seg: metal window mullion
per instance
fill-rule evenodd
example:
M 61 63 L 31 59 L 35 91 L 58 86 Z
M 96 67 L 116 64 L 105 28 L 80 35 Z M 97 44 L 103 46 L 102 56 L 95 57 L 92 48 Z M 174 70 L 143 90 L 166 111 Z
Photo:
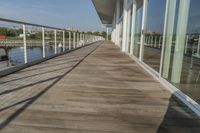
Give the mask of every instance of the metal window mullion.
M 146 28 L 147 15 L 148 1 L 149 0 L 144 0 L 143 7 L 142 23 L 142 27 L 141 32 L 142 30 L 141 34 L 140 45 L 140 51 L 139 60 L 142 61 L 143 60 L 144 48 L 144 43 Z
M 130 54 L 133 55 L 134 47 L 134 41 L 135 37 L 134 39 L 135 33 L 135 27 L 136 13 L 136 7 L 137 9 L 136 5 L 137 6 L 135 2 L 134 2 L 132 6 L 132 23 L 131 36 L 131 43 L 130 50 Z
M 169 0 L 166 0 L 165 16 L 164 25 L 163 36 L 161 50 L 161 56 L 160 63 L 159 78 L 163 77 L 162 76 L 162 72 L 163 66 L 164 55 L 165 43 L 167 31 L 167 26 L 168 16 L 169 4 Z

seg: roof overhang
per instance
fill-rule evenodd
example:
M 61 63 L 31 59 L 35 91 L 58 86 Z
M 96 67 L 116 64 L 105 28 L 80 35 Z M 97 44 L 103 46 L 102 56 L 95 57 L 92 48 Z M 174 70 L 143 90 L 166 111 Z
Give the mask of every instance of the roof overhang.
M 93 3 L 99 16 L 101 21 L 103 25 L 107 25 L 107 26 L 112 24 L 114 15 L 115 8 L 116 4 L 116 0 L 92 0 Z

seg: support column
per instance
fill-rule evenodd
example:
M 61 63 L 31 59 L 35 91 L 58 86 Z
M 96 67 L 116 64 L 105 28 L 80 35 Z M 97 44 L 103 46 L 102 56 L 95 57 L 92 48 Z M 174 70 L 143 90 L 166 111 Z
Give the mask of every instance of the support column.
M 179 8 L 179 12 L 177 25 L 176 40 L 175 50 L 174 54 L 172 70 L 172 74 L 171 81 L 174 83 L 180 83 L 181 75 L 182 71 L 182 67 L 184 54 L 184 49 L 185 39 L 187 31 L 188 22 L 189 14 L 190 4 L 190 0 L 181 0 L 180 3 Z
M 27 48 L 26 35 L 26 27 L 24 23 L 23 26 L 23 35 L 24 49 L 24 63 L 26 64 L 28 62 L 27 57 Z
M 130 25 L 131 13 L 131 9 L 128 9 L 128 15 L 127 22 L 128 20 L 127 25 L 127 35 L 126 40 L 127 38 L 126 43 L 127 41 L 126 48 L 126 52 L 129 53 L 130 53 L 130 48 L 129 50 L 130 46 L 129 48 L 130 42 Z
M 164 37 L 165 39 L 165 43 L 164 41 L 165 47 L 164 49 L 165 53 L 164 51 L 163 66 L 162 64 L 163 68 L 162 76 L 167 79 L 169 75 L 169 71 L 171 55 L 171 51 L 173 40 L 173 34 L 175 22 L 176 5 L 177 1 L 175 0 L 170 0 L 166 1 L 168 2 L 168 7 L 167 11 L 168 11 L 167 15 L 166 28 L 166 32 Z
M 135 32 L 135 28 L 136 14 L 137 4 L 134 0 L 132 7 L 132 23 L 131 36 L 131 42 L 130 46 L 131 44 L 130 49 L 130 54 L 133 55 L 134 47 L 134 40 Z
M 120 0 L 117 0 L 116 5 L 116 43 L 119 47 L 119 39 L 120 37 L 119 28 L 120 24 L 119 26 L 120 12 Z
M 127 30 L 128 24 L 128 6 L 127 5 L 128 1 L 126 0 L 124 0 L 124 4 L 123 13 L 124 14 L 123 19 L 123 28 L 122 43 L 122 51 L 125 52 L 127 51 L 127 32 L 128 28 Z
M 145 39 L 146 27 L 147 14 L 148 4 L 148 0 L 143 0 L 143 10 L 142 23 L 142 27 L 141 32 L 142 30 L 141 36 L 140 45 L 140 49 L 139 58 L 141 62 L 143 60 L 144 50 L 144 43 Z

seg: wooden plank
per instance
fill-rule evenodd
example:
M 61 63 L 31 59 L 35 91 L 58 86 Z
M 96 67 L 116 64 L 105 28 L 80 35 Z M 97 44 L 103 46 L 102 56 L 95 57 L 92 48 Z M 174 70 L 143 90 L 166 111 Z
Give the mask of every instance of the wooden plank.
M 134 133 L 147 133 L 176 132 L 184 133 L 189 132 L 196 133 L 200 132 L 200 122 L 192 111 L 174 97 L 159 83 L 155 80 L 134 61 L 124 54 L 116 46 L 109 42 L 104 42 L 103 44 L 97 43 L 83 48 L 68 54 L 60 56 L 37 65 L 25 69 L 13 74 L 7 76 L 0 79 L 0 125 L 2 133 L 63 133 L 67 132 L 72 133 Z

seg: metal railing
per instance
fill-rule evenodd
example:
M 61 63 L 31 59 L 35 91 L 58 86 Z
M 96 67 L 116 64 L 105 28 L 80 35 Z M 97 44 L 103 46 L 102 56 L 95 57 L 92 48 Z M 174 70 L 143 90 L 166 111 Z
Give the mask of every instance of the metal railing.
M 2 71 L 8 68 L 19 65 L 24 64 L 48 57 L 56 55 L 70 50 L 78 48 L 87 44 L 94 42 L 105 39 L 102 37 L 84 33 L 84 32 L 73 31 L 60 28 L 53 27 L 35 24 L 24 22 L 0 18 L 0 71 Z M 6 51 L 7 59 L 5 57 L 3 60 L 4 54 L 4 50 Z

